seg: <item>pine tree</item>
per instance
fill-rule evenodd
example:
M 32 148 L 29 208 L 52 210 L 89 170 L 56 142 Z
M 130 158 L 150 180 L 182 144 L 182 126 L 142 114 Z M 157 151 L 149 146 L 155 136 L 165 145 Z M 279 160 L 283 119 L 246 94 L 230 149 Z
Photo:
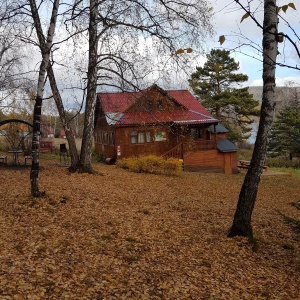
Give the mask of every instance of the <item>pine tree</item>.
M 252 117 L 259 114 L 258 101 L 253 99 L 253 95 L 248 93 L 248 88 L 237 88 L 240 84 L 248 80 L 248 76 L 244 74 L 235 72 L 239 70 L 239 63 L 230 57 L 230 52 L 225 50 L 217 49 L 212 49 L 203 67 L 196 67 L 197 71 L 192 74 L 189 82 L 195 94 L 199 97 L 202 104 L 218 119 L 229 129 L 229 138 L 233 141 L 241 141 L 250 137 L 251 125 L 253 121 Z
M 271 131 L 271 135 L 268 150 L 279 155 L 288 155 L 291 160 L 294 156 L 300 154 L 300 107 L 294 107 L 288 106 L 283 109 L 279 114 L 276 121 L 275 121 Z

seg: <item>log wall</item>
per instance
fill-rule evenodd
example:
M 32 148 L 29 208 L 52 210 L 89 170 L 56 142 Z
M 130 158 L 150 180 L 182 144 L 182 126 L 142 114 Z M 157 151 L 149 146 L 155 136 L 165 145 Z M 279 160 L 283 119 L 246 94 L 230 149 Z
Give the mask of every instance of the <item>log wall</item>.
M 211 150 L 209 151 L 201 151 L 190 153 L 185 154 L 183 159 L 184 163 L 184 170 L 192 172 L 210 172 L 223 173 L 228 174 L 237 173 L 237 152 L 223 153 L 216 150 Z

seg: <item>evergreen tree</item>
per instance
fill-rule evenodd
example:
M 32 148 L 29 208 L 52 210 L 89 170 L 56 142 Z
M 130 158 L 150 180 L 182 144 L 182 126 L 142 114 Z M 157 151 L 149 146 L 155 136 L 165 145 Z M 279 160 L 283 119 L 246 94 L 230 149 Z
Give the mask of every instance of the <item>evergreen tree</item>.
M 275 121 L 271 131 L 271 135 L 268 150 L 279 155 L 288 155 L 291 160 L 294 156 L 300 154 L 300 107 L 294 107 L 288 106 L 283 109 L 279 114 L 276 121 Z
M 217 49 L 212 49 L 203 67 L 196 67 L 197 71 L 192 74 L 189 82 L 194 92 L 200 99 L 202 104 L 218 119 L 229 129 L 229 138 L 233 141 L 241 141 L 250 137 L 251 125 L 253 121 L 252 116 L 259 114 L 258 106 L 259 102 L 253 99 L 253 95 L 248 93 L 248 88 L 238 88 L 238 85 L 248 80 L 248 76 L 244 74 L 235 72 L 239 70 L 239 63 L 230 57 L 230 52 L 225 50 Z

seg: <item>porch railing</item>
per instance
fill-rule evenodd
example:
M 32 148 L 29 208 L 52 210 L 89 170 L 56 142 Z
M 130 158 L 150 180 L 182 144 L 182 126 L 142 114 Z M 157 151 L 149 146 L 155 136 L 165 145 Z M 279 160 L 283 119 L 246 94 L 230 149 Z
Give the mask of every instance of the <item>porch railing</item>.
M 216 141 L 214 140 L 204 140 L 200 141 L 196 141 L 192 143 L 190 143 L 184 144 L 184 153 L 190 152 L 203 151 L 212 150 L 216 149 Z
M 163 158 L 167 159 L 173 157 L 171 158 L 175 158 L 182 159 L 183 157 L 183 145 L 184 147 L 183 143 L 179 143 L 181 144 L 178 144 L 173 148 L 168 151 L 162 155 L 163 157 Z
M 199 141 L 195 141 L 192 143 L 181 143 L 177 145 L 173 148 L 163 154 L 163 158 L 167 159 L 172 157 L 182 159 L 184 154 L 190 152 L 205 151 L 212 150 L 216 149 L 216 144 L 215 140 L 203 140 Z

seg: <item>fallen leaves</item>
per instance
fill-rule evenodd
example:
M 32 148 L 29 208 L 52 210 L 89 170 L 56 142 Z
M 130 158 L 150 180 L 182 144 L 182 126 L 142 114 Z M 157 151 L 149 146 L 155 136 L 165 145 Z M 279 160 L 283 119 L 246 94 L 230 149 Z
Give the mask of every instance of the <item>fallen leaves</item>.
M 95 169 L 105 175 L 68 174 L 65 168 L 58 167 L 55 162 L 41 159 L 44 170 L 40 173 L 40 188 L 46 191 L 46 197 L 41 199 L 31 199 L 30 194 L 29 170 L 1 168 L 0 177 L 1 186 L 0 195 L 0 299 L 299 299 L 299 275 L 300 267 L 299 238 L 276 211 L 299 220 L 299 211 L 289 204 L 299 201 L 299 180 L 286 176 L 281 177 L 271 176 L 262 178 L 253 219 L 254 230 L 258 243 L 258 252 L 253 252 L 247 240 L 240 238 L 227 239 L 226 234 L 231 224 L 243 175 L 184 173 L 178 177 L 131 173 L 113 166 L 94 164 Z

